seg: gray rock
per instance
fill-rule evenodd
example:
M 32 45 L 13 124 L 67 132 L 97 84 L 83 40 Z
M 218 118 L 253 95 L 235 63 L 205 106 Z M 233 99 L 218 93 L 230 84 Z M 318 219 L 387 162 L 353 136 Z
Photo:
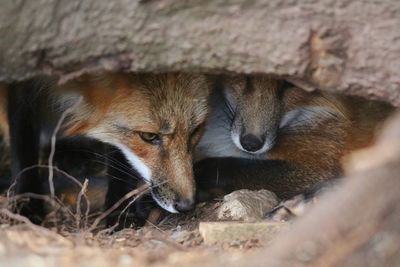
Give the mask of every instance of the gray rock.
M 65 80 L 84 73 L 98 70 L 155 71 L 203 71 L 211 73 L 218 71 L 228 71 L 250 73 L 272 73 L 300 78 L 314 87 L 384 99 L 400 106 L 400 85 L 398 75 L 400 63 L 400 22 L 399 18 L 400 4 L 399 0 L 371 1 L 298 0 L 270 1 L 214 0 L 162 1 L 100 0 L 72 1 L 58 0 L 36 0 L 32 1 L 3 1 L 0 10 L 0 80 L 9 81 L 25 79 L 40 74 L 54 74 Z
M 201 222 L 199 226 L 199 232 L 202 237 L 205 244 L 209 244 L 229 242 L 238 241 L 244 241 L 254 239 L 268 241 L 272 240 L 278 233 L 287 228 L 289 224 L 284 222 L 271 222 L 266 221 L 262 222 Z
M 250 190 L 245 189 L 241 190 L 235 191 L 225 196 L 222 204 L 217 211 L 218 219 L 221 220 L 233 220 L 254 221 L 261 220 L 266 213 L 279 203 L 279 201 L 277 197 L 274 193 L 267 190 L 252 191 Z

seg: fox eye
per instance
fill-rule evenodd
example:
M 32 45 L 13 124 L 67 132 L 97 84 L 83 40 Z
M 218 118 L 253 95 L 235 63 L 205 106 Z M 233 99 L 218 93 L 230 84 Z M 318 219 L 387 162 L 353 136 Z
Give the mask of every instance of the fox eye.
M 161 139 L 159 135 L 154 133 L 146 132 L 139 132 L 139 135 L 143 141 L 144 141 L 151 144 L 159 144 L 161 141 Z

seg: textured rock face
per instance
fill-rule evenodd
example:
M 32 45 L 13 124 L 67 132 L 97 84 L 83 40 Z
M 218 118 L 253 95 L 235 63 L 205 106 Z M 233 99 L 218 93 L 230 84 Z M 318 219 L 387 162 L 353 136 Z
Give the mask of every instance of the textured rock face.
M 271 222 L 266 221 L 262 222 L 201 222 L 199 226 L 199 231 L 203 239 L 205 244 L 209 244 L 240 241 L 246 241 L 254 239 L 261 239 L 265 241 L 270 241 L 279 233 L 288 228 L 289 223 L 279 222 Z
M 219 220 L 232 220 L 253 221 L 262 220 L 265 214 L 269 211 L 279 203 L 277 196 L 272 192 L 265 190 L 253 191 L 244 189 L 242 190 L 235 191 L 225 196 L 223 201 L 217 212 L 218 214 L 217 216 Z
M 19 80 L 45 73 L 56 74 L 65 80 L 81 73 L 94 70 L 169 71 L 173 70 L 214 72 L 219 71 L 275 73 L 300 78 L 312 87 L 318 87 L 385 99 L 400 105 L 400 80 L 398 74 L 400 67 L 400 1 L 395 0 L 381 1 L 320 0 L 300 1 L 286 0 L 282 1 L 196 0 L 181 1 L 165 0 L 120 1 L 98 0 L 48 0 L 26 1 L 4 1 L 0 9 L 0 80 Z

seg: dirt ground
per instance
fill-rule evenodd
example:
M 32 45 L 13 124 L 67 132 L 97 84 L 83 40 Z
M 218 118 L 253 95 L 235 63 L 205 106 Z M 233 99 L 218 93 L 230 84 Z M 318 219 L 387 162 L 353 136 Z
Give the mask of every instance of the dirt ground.
M 98 228 L 90 233 L 87 229 L 77 229 L 65 222 L 60 222 L 51 228 L 34 225 L 21 216 L 11 212 L 3 206 L 0 212 L 0 219 L 4 223 L 0 225 L 0 266 L 78 266 L 82 267 L 87 266 L 186 266 L 190 264 L 202 265 L 204 259 L 228 257 L 232 260 L 257 250 L 266 245 L 266 241 L 255 239 L 244 241 L 235 241 L 208 245 L 204 243 L 198 229 L 199 221 L 215 221 L 215 210 L 221 204 L 218 202 L 200 204 L 193 212 L 183 215 L 168 214 L 156 224 L 149 223 L 141 229 L 126 229 L 112 234 L 106 229 Z M 1 201 L 5 203 L 5 197 Z
M 206 244 L 200 235 L 199 222 L 215 220 L 216 210 L 221 202 L 201 204 L 192 212 L 182 215 L 169 214 L 140 229 L 126 229 L 112 234 L 100 224 L 93 226 L 93 222 L 105 213 L 94 214 L 87 223 L 76 219 L 76 213 L 72 213 L 72 219 L 64 219 L 54 220 L 52 226 L 44 227 L 33 224 L 24 217 L 11 212 L 9 200 L 4 196 L 0 196 L 0 267 L 35 266 L 56 267 L 91 266 L 101 267 L 112 266 L 172 266 L 211 267 L 228 265 L 232 267 L 245 266 L 332 266 L 337 267 L 400 266 L 400 229 L 398 224 L 400 216 L 399 198 L 400 148 L 400 113 L 385 132 L 376 146 L 359 152 L 352 156 L 346 169 L 349 176 L 339 190 L 326 195 L 309 213 L 300 218 L 272 243 L 257 238 L 214 244 Z M 160 216 L 155 210 L 154 217 Z

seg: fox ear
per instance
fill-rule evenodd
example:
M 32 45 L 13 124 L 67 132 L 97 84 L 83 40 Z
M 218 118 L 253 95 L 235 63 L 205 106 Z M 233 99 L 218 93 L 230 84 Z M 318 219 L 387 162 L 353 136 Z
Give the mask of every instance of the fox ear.
M 63 110 L 71 109 L 68 115 L 65 130 L 65 134 L 68 136 L 83 135 L 101 119 L 111 103 L 115 91 L 111 85 L 111 81 L 108 80 L 106 75 L 99 77 L 85 75 L 62 86 L 61 90 Z
M 60 108 L 66 116 L 63 124 L 64 136 L 70 136 L 83 135 L 87 132 L 90 127 L 90 121 L 92 121 L 91 117 L 93 116 L 94 109 L 89 102 L 87 102 L 85 97 L 77 91 L 65 91 L 61 93 L 58 99 L 61 103 L 60 104 Z
M 76 95 L 83 97 L 83 100 L 86 105 L 90 105 L 97 108 L 103 108 L 108 107 L 115 92 L 113 84 L 115 79 L 114 75 L 108 74 L 98 74 L 96 75 L 84 75 L 74 80 L 69 82 L 63 86 L 63 90 Z

